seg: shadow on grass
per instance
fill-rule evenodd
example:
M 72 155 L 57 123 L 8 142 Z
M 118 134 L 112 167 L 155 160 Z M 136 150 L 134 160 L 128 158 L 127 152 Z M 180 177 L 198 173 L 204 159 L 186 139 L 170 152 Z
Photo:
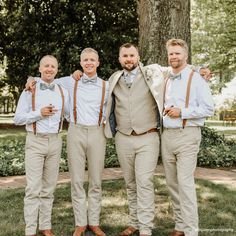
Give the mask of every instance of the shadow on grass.
M 231 190 L 223 186 L 213 184 L 207 181 L 197 180 L 197 186 L 200 221 L 200 231 L 199 236 L 230 236 L 236 235 L 236 202 L 235 198 L 236 194 L 236 190 Z M 103 194 L 101 218 L 101 226 L 108 236 L 115 236 L 127 226 L 128 222 L 128 207 L 126 197 L 125 186 L 123 180 L 103 181 Z M 0 235 L 5 236 L 20 236 L 24 235 L 23 206 L 24 189 L 10 189 L 8 190 L 0 190 L 0 199 L 1 203 L 0 218 Z M 54 231 L 57 236 L 71 236 L 74 229 L 74 221 L 70 195 L 70 186 L 67 184 L 58 186 L 55 193 L 55 197 L 52 220 L 53 227 Z M 155 202 L 156 208 L 155 227 L 153 231 L 153 236 L 166 236 L 174 228 L 174 223 L 173 214 L 170 201 L 166 187 L 164 178 L 155 177 L 154 181 L 155 189 Z M 234 232 L 227 231 L 225 230 L 234 230 Z M 87 184 L 84 185 L 87 189 Z M 88 236 L 93 234 L 86 234 Z

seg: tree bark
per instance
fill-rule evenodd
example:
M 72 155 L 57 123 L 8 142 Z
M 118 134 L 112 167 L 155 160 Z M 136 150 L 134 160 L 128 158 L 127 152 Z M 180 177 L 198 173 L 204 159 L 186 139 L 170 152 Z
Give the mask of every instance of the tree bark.
M 167 55 L 165 45 L 167 40 L 171 38 L 180 38 L 184 40 L 188 43 L 189 49 L 191 48 L 190 21 L 190 0 L 138 0 L 139 29 L 139 47 L 140 51 L 141 59 L 145 64 L 157 63 L 161 65 L 167 65 Z M 191 62 L 191 53 L 189 50 L 189 62 Z

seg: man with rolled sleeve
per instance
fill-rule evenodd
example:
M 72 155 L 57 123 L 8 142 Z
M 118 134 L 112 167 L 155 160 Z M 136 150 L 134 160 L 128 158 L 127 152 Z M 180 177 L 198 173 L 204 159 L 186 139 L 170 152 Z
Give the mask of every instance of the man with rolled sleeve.
M 54 83 L 54 79 L 58 70 L 58 63 L 56 58 L 50 55 L 46 55 L 41 59 L 39 69 L 41 76 L 32 93 L 28 91 L 23 91 L 20 97 L 15 114 L 14 121 L 16 125 L 26 125 L 27 134 L 25 148 L 25 168 L 27 185 L 25 191 L 24 205 L 25 231 L 25 235 L 30 236 L 36 236 L 37 226 L 39 220 L 39 230 L 42 235 L 47 236 L 55 236 L 51 229 L 51 215 L 54 197 L 53 194 L 57 183 L 62 142 L 59 132 L 60 132 L 64 115 L 64 110 L 68 115 L 69 111 L 68 103 L 69 99 L 67 91 Z
M 164 99 L 164 107 L 163 122 L 164 130 L 162 134 L 162 157 L 168 189 L 172 200 L 175 219 L 175 228 L 170 234 L 170 236 L 198 236 L 198 217 L 197 202 L 194 178 L 194 173 L 197 162 L 197 156 L 201 139 L 201 128 L 204 124 L 205 118 L 214 115 L 214 106 L 210 90 L 206 80 L 197 73 L 193 71 L 187 66 L 188 48 L 186 42 L 180 39 L 172 39 L 167 42 L 166 46 L 168 54 L 168 59 L 172 74 L 165 80 Z

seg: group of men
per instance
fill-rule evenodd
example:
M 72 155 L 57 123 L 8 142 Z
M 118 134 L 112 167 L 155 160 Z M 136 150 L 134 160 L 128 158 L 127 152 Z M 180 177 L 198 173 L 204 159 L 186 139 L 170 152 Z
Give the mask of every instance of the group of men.
M 134 235 L 151 236 L 155 212 L 153 179 L 161 145 L 162 159 L 165 171 L 167 185 L 173 205 L 175 220 L 175 228 L 169 236 L 198 236 L 198 219 L 197 202 L 194 179 L 194 174 L 201 137 L 200 127 L 204 125 L 205 118 L 213 115 L 214 108 L 210 90 L 207 82 L 187 64 L 188 48 L 186 42 L 180 39 L 171 39 L 166 44 L 170 68 L 162 67 L 156 64 L 145 66 L 140 65 L 138 48 L 129 42 L 121 46 L 119 52 L 119 61 L 123 69 L 114 73 L 107 83 L 96 75 L 99 64 L 99 57 L 97 51 L 91 48 L 87 48 L 82 51 L 80 64 L 83 70 L 82 76 L 78 73 L 74 73 L 74 77 L 66 77 L 54 80 L 58 66 L 56 58 L 48 55 L 42 58 L 39 69 L 42 78 L 34 78 L 36 85 L 32 86 L 32 81 L 28 83 L 32 87 L 31 91 L 24 91 L 20 98 L 15 115 L 15 123 L 21 125 L 26 124 L 27 131 L 25 164 L 27 184 L 24 202 L 24 215 L 26 224 L 25 235 L 30 236 L 35 236 L 38 224 L 40 234 L 47 236 L 54 236 L 51 225 L 51 215 L 53 199 L 53 195 L 56 185 L 61 146 L 61 142 L 59 133 L 64 111 L 70 122 L 67 140 L 67 149 L 71 182 L 71 194 L 76 226 L 72 236 L 83 236 L 87 228 L 98 236 L 106 236 L 100 227 L 99 219 L 101 207 L 101 183 L 106 143 L 106 138 L 115 138 L 116 149 L 120 165 L 125 179 L 129 208 L 129 223 L 127 228 L 118 235 L 123 236 L 130 236 Z M 87 205 L 85 191 L 83 187 L 86 161 L 88 169 L 89 183 Z

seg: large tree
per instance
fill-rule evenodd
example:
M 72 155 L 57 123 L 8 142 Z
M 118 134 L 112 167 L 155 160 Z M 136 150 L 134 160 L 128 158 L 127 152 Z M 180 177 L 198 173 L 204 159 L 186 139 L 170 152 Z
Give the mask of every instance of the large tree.
M 139 45 L 141 53 L 141 57 L 144 62 L 149 64 L 152 63 L 158 63 L 162 65 L 167 65 L 167 57 L 165 45 L 166 41 L 171 38 L 181 38 L 187 41 L 189 47 L 191 47 L 190 26 L 190 0 L 174 0 L 170 1 L 162 0 L 138 0 L 139 29 Z

